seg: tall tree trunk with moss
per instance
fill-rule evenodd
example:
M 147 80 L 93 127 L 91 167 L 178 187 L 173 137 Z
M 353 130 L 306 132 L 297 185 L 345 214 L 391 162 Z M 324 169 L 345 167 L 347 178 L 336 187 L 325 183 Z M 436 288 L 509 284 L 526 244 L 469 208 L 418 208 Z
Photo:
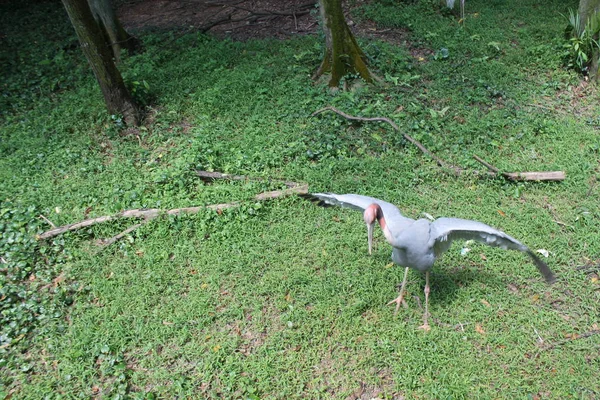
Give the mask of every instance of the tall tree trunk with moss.
M 326 73 L 331 73 L 329 84 L 330 87 L 338 87 L 342 78 L 349 74 L 359 74 L 366 82 L 373 82 L 373 76 L 367 66 L 365 55 L 358 45 L 354 37 L 347 24 L 343 13 L 341 0 L 319 0 L 320 9 L 326 41 L 326 46 L 323 61 L 313 77 L 316 78 Z
M 600 28 L 598 26 L 599 20 L 597 14 L 600 10 L 600 0 L 580 0 L 579 5 L 578 12 L 581 23 L 581 30 L 586 28 L 588 20 L 592 19 L 591 27 L 596 31 Z M 600 77 L 598 72 L 599 68 L 599 64 L 600 52 L 596 46 L 593 46 L 589 75 L 592 80 L 597 81 Z M 597 43 L 599 39 L 599 34 L 596 32 L 593 37 Z M 583 32 L 578 32 L 576 33 L 580 34 Z
M 111 46 L 114 58 L 118 63 L 120 60 L 120 52 L 123 47 L 132 53 L 138 51 L 141 47 L 140 41 L 125 30 L 118 19 L 115 11 L 111 4 L 111 0 L 88 0 L 92 13 L 100 29 L 107 44 Z
M 78 37 L 83 51 L 94 73 L 103 94 L 108 111 L 112 114 L 118 114 L 122 115 L 127 125 L 137 125 L 139 121 L 139 113 L 138 108 L 125 87 L 122 77 L 113 60 L 111 51 L 103 39 L 101 31 L 94 19 L 87 0 L 62 0 L 66 10 Z

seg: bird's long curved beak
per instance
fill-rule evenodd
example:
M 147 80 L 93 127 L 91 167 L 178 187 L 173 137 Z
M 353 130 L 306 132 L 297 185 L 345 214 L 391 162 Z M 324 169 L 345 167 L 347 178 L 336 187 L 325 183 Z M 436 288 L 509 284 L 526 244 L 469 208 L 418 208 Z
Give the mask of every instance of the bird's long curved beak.
M 367 223 L 368 241 L 368 250 L 370 256 L 372 253 L 373 237 L 374 223 Z

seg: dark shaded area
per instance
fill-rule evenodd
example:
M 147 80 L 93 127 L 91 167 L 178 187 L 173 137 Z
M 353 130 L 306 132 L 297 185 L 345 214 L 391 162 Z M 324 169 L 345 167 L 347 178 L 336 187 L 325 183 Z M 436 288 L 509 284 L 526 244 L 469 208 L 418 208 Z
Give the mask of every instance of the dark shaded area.
M 125 27 L 133 31 L 153 29 L 182 29 L 194 31 L 209 31 L 221 37 L 230 37 L 236 40 L 246 40 L 256 38 L 275 38 L 284 39 L 291 36 L 312 33 L 319 29 L 317 18 L 318 10 L 316 1 L 304 0 L 259 0 L 255 1 L 245 0 L 200 1 L 188 0 L 138 0 L 129 2 L 123 2 L 119 7 L 118 15 Z

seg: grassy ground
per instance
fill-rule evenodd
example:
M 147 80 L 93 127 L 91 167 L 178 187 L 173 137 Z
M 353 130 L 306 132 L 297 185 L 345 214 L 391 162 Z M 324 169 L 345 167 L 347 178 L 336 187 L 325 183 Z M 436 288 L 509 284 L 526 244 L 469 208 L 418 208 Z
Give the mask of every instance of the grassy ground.
M 4 33 L 0 133 L 0 219 L 2 260 L 0 393 L 15 398 L 256 398 L 600 398 L 600 355 L 599 314 L 598 255 L 600 246 L 598 92 L 563 67 L 565 15 L 576 2 L 468 1 L 465 25 L 430 2 L 402 3 L 377 0 L 355 11 L 357 23 L 372 18 L 383 28 L 405 28 L 411 48 L 363 38 L 361 43 L 387 87 L 360 86 L 335 94 L 309 80 L 321 54 L 321 37 L 238 43 L 195 34 L 141 33 L 147 52 L 128 58 L 121 69 L 139 100 L 152 101 L 147 122 L 140 130 L 120 130 L 116 120 L 106 117 L 101 98 L 59 4 L 41 3 L 31 9 L 2 4 Z M 360 213 L 341 209 L 322 209 L 295 197 L 255 204 L 253 195 L 280 187 L 270 182 L 202 183 L 193 172 L 197 169 L 308 182 L 311 190 L 369 194 L 398 204 L 406 215 L 419 218 L 423 213 L 478 219 L 506 231 L 534 249 L 546 249 L 559 282 L 548 288 L 525 255 L 474 245 L 465 256 L 455 244 L 433 272 L 430 311 L 435 322 L 429 334 L 417 329 L 421 322 L 422 276 L 412 271 L 409 277 L 409 308 L 395 317 L 386 302 L 395 297 L 403 269 L 388 266 L 390 249 L 380 234 L 372 258 L 366 252 L 366 234 Z M 471 157 L 475 153 L 506 171 L 565 170 L 568 178 L 562 183 L 515 183 L 446 174 L 384 124 L 352 124 L 334 115 L 309 116 L 327 104 L 360 116 L 387 116 L 441 157 L 466 168 L 480 169 Z M 243 208 L 154 220 L 108 248 L 100 249 L 93 242 L 120 233 L 129 222 L 101 224 L 40 244 L 32 236 L 48 228 L 40 214 L 58 225 L 138 207 L 172 208 L 243 200 Z

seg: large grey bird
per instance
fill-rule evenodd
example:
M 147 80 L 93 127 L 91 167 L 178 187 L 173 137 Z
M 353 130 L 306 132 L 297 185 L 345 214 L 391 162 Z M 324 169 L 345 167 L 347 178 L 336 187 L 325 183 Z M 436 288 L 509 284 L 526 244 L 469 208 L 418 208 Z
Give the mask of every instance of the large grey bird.
M 546 264 L 533 252 L 519 241 L 508 235 L 481 222 L 455 218 L 440 218 L 432 222 L 426 219 L 420 219 L 416 220 L 403 216 L 397 207 L 390 203 L 371 197 L 354 194 L 315 193 L 303 196 L 322 205 L 330 205 L 353 208 L 362 211 L 368 234 L 368 245 L 369 255 L 372 251 L 373 227 L 377 220 L 388 243 L 393 247 L 392 256 L 392 261 L 401 266 L 405 267 L 404 277 L 401 285 L 399 296 L 387 304 L 396 304 L 396 314 L 403 301 L 407 279 L 408 268 L 412 268 L 425 273 L 425 306 L 424 323 L 420 328 L 429 330 L 428 320 L 429 272 L 435 262 L 451 245 L 454 240 L 475 240 L 491 246 L 521 251 L 528 254 L 547 282 L 552 284 L 555 280 L 555 276 Z

